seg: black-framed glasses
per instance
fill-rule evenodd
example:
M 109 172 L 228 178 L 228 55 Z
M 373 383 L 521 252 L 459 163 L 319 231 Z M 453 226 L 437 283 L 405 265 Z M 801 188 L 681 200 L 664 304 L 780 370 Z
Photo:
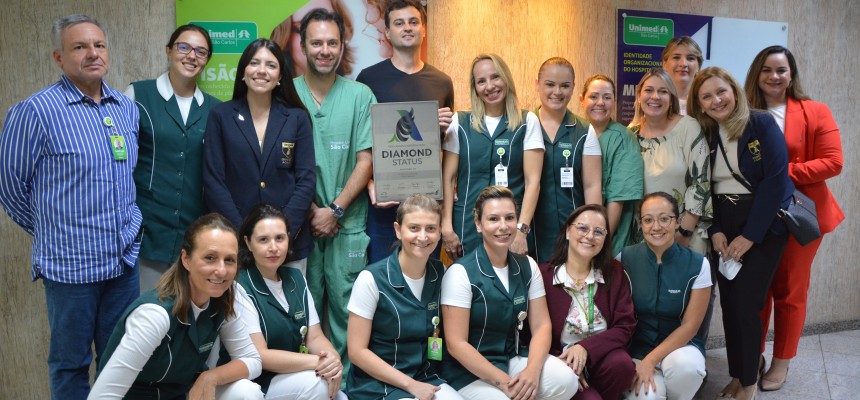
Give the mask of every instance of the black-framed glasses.
M 665 227 L 669 225 L 672 220 L 676 218 L 675 216 L 662 215 L 658 217 L 645 216 L 641 218 L 641 223 L 643 227 L 647 227 L 653 225 L 656 221 L 661 226 Z
M 195 47 L 187 43 L 183 42 L 175 42 L 174 45 L 178 52 L 182 54 L 187 54 L 193 50 L 195 54 L 198 58 L 207 58 L 210 54 L 210 50 L 203 47 Z
M 591 232 L 595 240 L 601 240 L 605 238 L 607 233 L 605 229 L 598 227 L 591 228 L 589 225 L 577 223 L 579 224 L 573 224 L 573 226 L 576 230 L 579 236 L 585 237 Z

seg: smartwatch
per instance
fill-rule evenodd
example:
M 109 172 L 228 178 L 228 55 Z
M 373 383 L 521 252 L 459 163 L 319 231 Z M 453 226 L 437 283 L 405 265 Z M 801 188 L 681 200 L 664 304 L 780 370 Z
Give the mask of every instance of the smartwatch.
M 334 203 L 330 203 L 329 207 L 332 211 L 333 216 L 337 219 L 339 219 L 343 217 L 345 212 L 344 208 Z
M 693 232 L 684 228 L 680 226 L 679 225 L 678 232 L 685 238 L 689 238 L 693 236 Z

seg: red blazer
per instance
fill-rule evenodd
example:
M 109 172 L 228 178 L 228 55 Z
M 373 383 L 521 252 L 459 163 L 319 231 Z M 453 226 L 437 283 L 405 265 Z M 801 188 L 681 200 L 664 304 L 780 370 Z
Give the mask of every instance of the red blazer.
M 629 281 L 621 263 L 613 259 L 612 273 L 608 285 L 600 284 L 595 295 L 595 304 L 607 322 L 607 330 L 579 342 L 588 352 L 587 366 L 592 366 L 602 360 L 607 353 L 616 349 L 626 349 L 636 325 Z M 552 324 L 552 340 L 550 350 L 550 354 L 558 356 L 561 352 L 561 334 L 572 300 L 571 296 L 567 293 L 561 285 L 553 286 L 553 267 L 546 263 L 539 266 L 544 282 L 548 307 Z
M 839 129 L 829 109 L 825 104 L 809 100 L 798 100 L 788 97 L 786 110 L 785 135 L 789 158 L 789 176 L 798 190 L 810 197 L 816 204 L 816 209 L 822 234 L 833 231 L 844 218 L 844 214 L 824 181 L 840 174 L 843 164 L 843 157 Z

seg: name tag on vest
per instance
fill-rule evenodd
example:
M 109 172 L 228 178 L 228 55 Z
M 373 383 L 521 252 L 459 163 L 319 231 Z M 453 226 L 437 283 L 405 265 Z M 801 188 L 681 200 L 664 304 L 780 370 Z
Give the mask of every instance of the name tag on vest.
M 203 353 L 211 350 L 214 344 L 214 342 L 209 342 L 198 347 L 198 351 L 199 353 Z
M 436 302 L 430 302 L 429 304 L 428 302 L 427 310 L 434 310 L 438 309 L 438 303 Z
M 294 314 L 294 319 L 301 319 L 305 317 L 305 313 L 303 309 L 302 311 L 299 311 Z
M 514 298 L 513 303 L 514 305 L 518 305 L 524 303 L 525 303 L 525 297 L 523 296 L 518 296 Z

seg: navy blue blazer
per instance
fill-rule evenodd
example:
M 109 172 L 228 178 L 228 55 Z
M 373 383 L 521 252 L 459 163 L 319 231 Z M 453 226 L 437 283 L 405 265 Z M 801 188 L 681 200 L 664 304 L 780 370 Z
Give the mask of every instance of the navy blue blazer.
M 307 257 L 312 247 L 312 239 L 307 216 L 315 193 L 316 178 L 314 148 L 311 124 L 307 113 L 302 109 L 290 107 L 278 101 L 274 101 L 271 107 L 262 150 L 259 144 L 247 100 L 241 99 L 226 102 L 213 107 L 209 114 L 205 132 L 203 181 L 205 201 L 210 211 L 222 214 L 239 229 L 243 220 L 255 205 L 266 203 L 278 207 L 287 215 L 291 236 L 289 262 Z
M 787 207 L 792 197 L 795 188 L 788 175 L 788 156 L 786 143 L 782 133 L 772 116 L 767 112 L 751 111 L 750 119 L 738 143 L 738 164 L 739 172 L 752 185 L 753 203 L 742 233 L 743 237 L 760 244 L 769 230 L 775 234 L 784 234 L 787 228 L 777 214 L 778 209 Z M 709 133 L 711 166 L 715 165 L 716 157 L 722 157 L 717 143 L 720 139 L 717 131 Z M 717 207 L 714 207 L 713 223 L 708 233 L 713 234 L 722 231 L 720 223 L 721 219 Z M 713 204 L 717 204 L 716 194 L 713 194 Z

